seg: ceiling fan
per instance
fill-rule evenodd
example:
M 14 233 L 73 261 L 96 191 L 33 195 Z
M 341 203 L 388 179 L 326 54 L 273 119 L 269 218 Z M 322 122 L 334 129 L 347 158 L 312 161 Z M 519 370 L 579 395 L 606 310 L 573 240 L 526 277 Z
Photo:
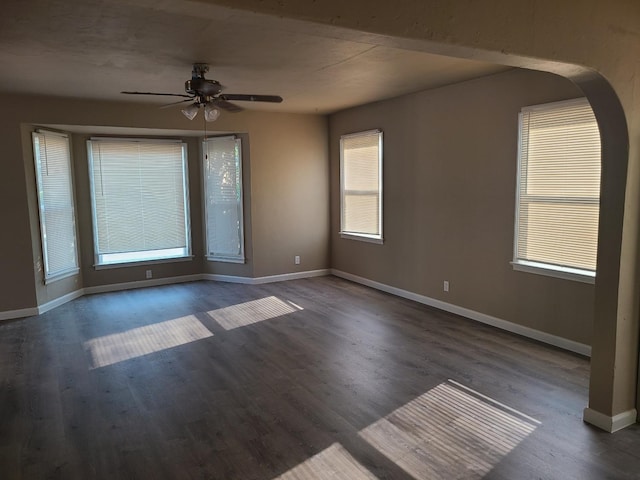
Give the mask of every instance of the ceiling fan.
M 245 101 L 279 103 L 283 101 L 282 97 L 274 95 L 240 94 L 225 94 L 221 93 L 224 87 L 217 81 L 204 78 L 210 67 L 203 63 L 194 63 L 192 73 L 192 79 L 185 81 L 185 94 L 162 93 L 130 91 L 122 91 L 121 94 L 185 97 L 185 99 L 165 105 L 162 108 L 189 102 L 194 102 L 180 110 L 190 120 L 194 119 L 200 108 L 204 108 L 204 117 L 206 121 L 213 122 L 219 117 L 221 109 L 231 112 L 240 112 L 243 108 L 229 101 Z

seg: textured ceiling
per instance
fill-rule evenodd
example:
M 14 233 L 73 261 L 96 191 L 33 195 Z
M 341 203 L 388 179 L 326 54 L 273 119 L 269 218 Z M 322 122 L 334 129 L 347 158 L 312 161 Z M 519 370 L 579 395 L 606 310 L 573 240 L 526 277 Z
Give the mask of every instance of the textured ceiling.
M 226 93 L 274 94 L 284 97 L 284 103 L 276 105 L 242 103 L 243 107 L 278 111 L 328 113 L 353 106 L 495 73 L 507 67 L 376 45 L 367 35 L 357 39 L 341 37 L 316 26 L 294 26 L 287 21 L 185 0 L 3 0 L 0 21 L 0 91 L 140 102 L 167 102 L 166 98 L 124 96 L 118 92 L 125 90 L 183 93 L 184 81 L 190 78 L 191 63 L 202 62 L 212 65 L 208 77 L 223 83 Z

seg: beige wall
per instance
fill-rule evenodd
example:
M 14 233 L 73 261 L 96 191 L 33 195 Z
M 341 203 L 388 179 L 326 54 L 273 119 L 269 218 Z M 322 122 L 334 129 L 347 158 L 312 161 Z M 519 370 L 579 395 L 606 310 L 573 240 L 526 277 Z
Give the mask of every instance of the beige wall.
M 244 156 L 245 224 L 247 262 L 244 266 L 204 260 L 204 244 L 200 139 L 202 123 L 188 121 L 176 110 L 159 110 L 153 105 L 0 95 L 3 111 L 0 120 L 1 169 L 0 189 L 3 193 L 1 212 L 5 227 L 0 238 L 0 312 L 32 308 L 84 287 L 145 280 L 145 269 L 152 268 L 154 279 L 202 273 L 212 273 L 252 277 L 328 268 L 328 240 L 329 218 L 328 197 L 327 120 L 324 116 L 245 112 L 238 114 L 225 114 L 213 125 L 218 133 L 239 133 L 243 141 Z M 86 141 L 91 134 L 111 132 L 117 135 L 166 136 L 182 138 L 187 142 L 189 155 L 190 207 L 194 260 L 98 270 L 93 269 L 93 249 Z M 43 284 L 36 194 L 30 134 L 34 127 L 47 125 L 71 132 L 81 267 L 81 274 L 47 285 Z M 293 266 L 294 253 L 303 256 L 302 266 Z M 290 139 L 290 132 L 296 133 L 288 148 L 282 148 Z M 260 243 L 258 252 L 254 247 L 256 234 Z M 305 204 L 311 205 L 308 211 L 299 207 Z M 254 197 L 261 201 L 258 209 Z
M 521 107 L 580 96 L 580 91 L 568 80 L 555 75 L 523 70 L 513 71 L 352 109 L 330 116 L 332 208 L 332 266 L 337 269 L 585 344 L 590 344 L 593 318 L 593 285 L 516 271 L 512 269 L 517 161 L 518 115 Z M 384 137 L 383 215 L 384 245 L 378 245 L 340 238 L 339 187 L 339 135 L 381 127 Z M 443 280 L 450 281 L 450 292 L 443 292 Z
M 27 196 L 25 185 L 25 168 L 22 160 L 20 123 L 10 121 L 9 117 L 0 118 L 0 165 L 2 173 L 0 180 L 0 216 L 2 223 L 0 234 L 0 311 L 12 311 L 36 305 L 36 296 L 33 284 L 33 259 L 30 246 L 31 242 Z
M 329 268 L 329 199 L 328 124 L 326 116 L 302 115 L 277 115 L 261 112 L 254 112 L 245 125 L 250 133 L 247 139 L 250 146 L 250 172 L 244 171 L 245 207 L 250 199 L 250 210 L 245 208 L 245 223 L 251 230 L 250 240 L 245 245 L 250 271 L 244 271 L 242 265 L 213 262 L 205 266 L 207 273 L 260 277 Z M 302 257 L 299 265 L 294 264 L 295 255 Z
M 269 122 L 269 114 L 256 115 L 260 126 L 256 125 L 251 136 L 254 154 L 252 165 L 252 191 L 254 276 L 259 277 L 290 272 L 321 269 L 329 267 L 329 189 L 328 134 L 326 117 L 310 117 L 309 122 L 302 122 L 294 115 L 287 116 L 280 122 Z M 297 255 L 301 257 L 301 263 L 295 266 L 293 258 Z

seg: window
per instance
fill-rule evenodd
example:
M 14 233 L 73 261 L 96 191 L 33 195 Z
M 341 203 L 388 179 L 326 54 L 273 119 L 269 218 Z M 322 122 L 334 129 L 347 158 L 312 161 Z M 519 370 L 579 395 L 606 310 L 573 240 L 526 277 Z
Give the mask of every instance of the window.
M 178 141 L 156 140 L 99 138 L 88 141 L 96 266 L 124 263 L 189 257 L 190 253 L 186 145 Z
M 203 168 L 204 172 L 207 258 L 211 260 L 241 263 L 245 262 L 244 253 L 243 221 L 242 168 L 242 161 L 241 140 L 231 136 L 208 139 L 204 144 L 204 151 Z
M 585 98 L 571 101 L 526 107 L 522 109 L 519 122 L 520 134 L 514 265 L 516 269 L 575 279 L 592 283 L 595 276 L 599 209 L 600 170 L 600 141 L 599 130 L 592 110 Z
M 32 134 L 42 243 L 45 283 L 74 274 L 79 271 L 77 253 L 76 231 L 69 140 L 66 135 L 45 131 L 37 131 Z
M 340 141 L 341 157 L 341 237 L 369 241 L 382 244 L 382 132 L 377 130 L 363 132 L 342 136 Z

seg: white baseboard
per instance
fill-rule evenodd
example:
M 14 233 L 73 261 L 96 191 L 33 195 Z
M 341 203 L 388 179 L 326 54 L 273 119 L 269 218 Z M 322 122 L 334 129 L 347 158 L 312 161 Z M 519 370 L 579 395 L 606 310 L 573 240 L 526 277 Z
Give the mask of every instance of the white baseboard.
M 590 408 L 584 408 L 583 421 L 597 427 L 610 433 L 613 433 L 626 427 L 636 423 L 637 419 L 637 409 L 632 409 L 613 416 L 609 416 L 601 413 Z
M 84 294 L 92 294 L 147 287 L 203 280 L 208 280 L 255 285 L 260 284 L 329 275 L 331 273 L 329 269 L 316 270 L 261 277 L 245 277 L 215 274 L 196 274 L 177 277 L 171 277 L 113 284 L 84 288 Z
M 591 346 L 580 343 L 524 326 L 465 308 L 402 289 L 394 287 L 332 268 L 332 274 L 339 277 L 389 293 L 446 311 L 526 337 L 586 356 L 591 356 Z
M 285 281 L 308 278 L 331 275 L 331 269 L 322 269 L 320 270 L 316 270 L 290 273 L 277 275 L 258 277 L 251 279 L 253 280 L 252 284 L 261 284 Z
M 105 293 L 109 292 L 133 289 L 148 287 L 188 282 L 202 280 L 204 275 L 200 274 L 194 274 L 192 275 L 188 275 L 176 277 L 170 277 L 128 282 L 88 287 L 84 287 L 84 294 L 88 294 Z
M 203 280 L 210 280 L 253 285 L 299 279 L 330 275 L 330 269 L 316 270 L 253 278 L 213 274 L 198 274 L 121 283 L 87 287 L 69 293 L 51 301 L 45 303 L 37 307 L 0 312 L 0 321 L 39 315 L 70 301 L 85 295 L 164 285 Z
M 66 303 L 82 296 L 85 294 L 84 289 L 80 289 L 62 296 L 38 306 L 37 309 L 37 314 L 42 314 L 50 310 Z
M 249 277 L 233 276 L 229 275 L 213 274 L 202 274 L 203 280 L 216 281 L 231 283 L 248 284 L 252 283 L 253 278 Z
M 214 274 L 204 274 L 203 279 L 216 281 L 254 285 L 292 280 L 330 275 L 332 270 L 326 269 L 322 269 L 320 270 L 316 270 L 290 273 L 277 275 L 258 277 L 244 277 Z
M 0 312 L 0 321 L 16 319 L 21 318 L 38 315 L 38 310 L 38 307 L 28 308 Z

